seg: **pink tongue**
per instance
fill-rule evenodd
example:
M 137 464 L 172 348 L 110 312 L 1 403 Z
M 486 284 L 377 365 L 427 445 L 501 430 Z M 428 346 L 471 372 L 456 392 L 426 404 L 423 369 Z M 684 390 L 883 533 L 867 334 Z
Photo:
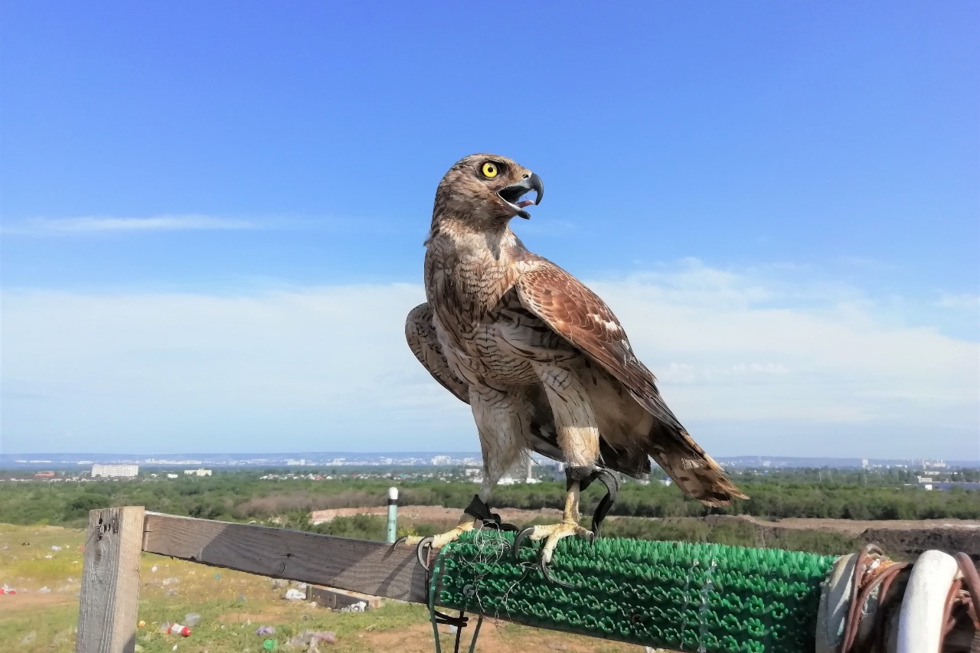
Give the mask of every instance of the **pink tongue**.
M 534 202 L 530 200 L 525 200 L 518 202 L 518 204 L 517 205 L 521 208 L 534 204 Z

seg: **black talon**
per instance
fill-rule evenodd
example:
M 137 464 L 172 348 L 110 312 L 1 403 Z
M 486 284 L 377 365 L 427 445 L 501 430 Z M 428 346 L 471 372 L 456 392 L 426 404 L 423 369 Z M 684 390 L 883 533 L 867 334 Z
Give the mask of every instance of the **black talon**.
M 417 558 L 420 564 L 427 572 L 431 571 L 428 565 L 428 551 L 431 550 L 431 545 L 434 540 L 433 536 L 423 537 L 420 541 L 416 549 Z M 423 554 L 423 551 L 428 544 L 428 550 Z
M 534 527 L 532 526 L 521 531 L 515 538 L 512 550 L 513 556 L 515 560 L 520 560 L 520 555 L 519 550 L 524 540 L 534 531 Z
M 557 579 L 552 576 L 547 565 L 542 556 L 539 560 L 539 567 L 543 575 L 547 582 L 564 587 L 572 589 L 576 589 L 575 586 Z

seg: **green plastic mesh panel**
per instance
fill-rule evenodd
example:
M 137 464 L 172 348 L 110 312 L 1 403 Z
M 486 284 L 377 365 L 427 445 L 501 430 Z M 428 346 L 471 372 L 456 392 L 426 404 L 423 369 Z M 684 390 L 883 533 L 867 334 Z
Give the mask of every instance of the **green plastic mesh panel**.
M 719 545 L 600 538 L 593 546 L 578 538 L 567 538 L 560 542 L 551 565 L 552 576 L 573 589 L 546 581 L 535 563 L 540 547 L 524 545 L 519 562 L 510 556 L 514 534 L 487 529 L 468 533 L 442 549 L 434 565 L 429 595 L 434 604 L 527 624 L 674 650 L 714 653 L 799 653 L 813 650 L 820 585 L 829 572 L 835 557 L 771 549 L 752 549 Z

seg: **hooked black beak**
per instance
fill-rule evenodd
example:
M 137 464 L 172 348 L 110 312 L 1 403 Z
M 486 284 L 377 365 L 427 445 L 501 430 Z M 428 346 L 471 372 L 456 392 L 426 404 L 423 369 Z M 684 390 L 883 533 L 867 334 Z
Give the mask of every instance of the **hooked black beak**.
M 532 204 L 536 205 L 540 203 L 543 197 L 543 184 L 540 178 L 534 173 L 530 173 L 519 182 L 506 187 L 498 191 L 498 196 L 510 205 L 514 210 L 517 215 L 525 219 L 530 219 L 530 214 L 523 208 Z M 533 190 L 536 195 L 534 200 L 524 199 L 520 199 L 525 195 Z

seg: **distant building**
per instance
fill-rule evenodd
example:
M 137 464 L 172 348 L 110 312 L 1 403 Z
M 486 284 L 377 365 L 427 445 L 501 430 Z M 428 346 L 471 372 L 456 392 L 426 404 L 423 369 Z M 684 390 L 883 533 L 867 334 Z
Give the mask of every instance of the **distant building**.
M 55 477 L 55 472 L 51 471 L 41 471 L 35 473 L 34 476 L 37 479 L 50 479 Z
M 138 476 L 139 465 L 135 464 L 122 464 L 118 465 L 108 464 L 93 464 L 91 474 L 93 478 L 99 477 L 110 478 L 130 478 Z
M 207 476 L 212 476 L 212 470 L 204 468 L 200 468 L 196 469 L 192 469 L 184 470 L 184 474 L 187 475 L 202 477 Z

